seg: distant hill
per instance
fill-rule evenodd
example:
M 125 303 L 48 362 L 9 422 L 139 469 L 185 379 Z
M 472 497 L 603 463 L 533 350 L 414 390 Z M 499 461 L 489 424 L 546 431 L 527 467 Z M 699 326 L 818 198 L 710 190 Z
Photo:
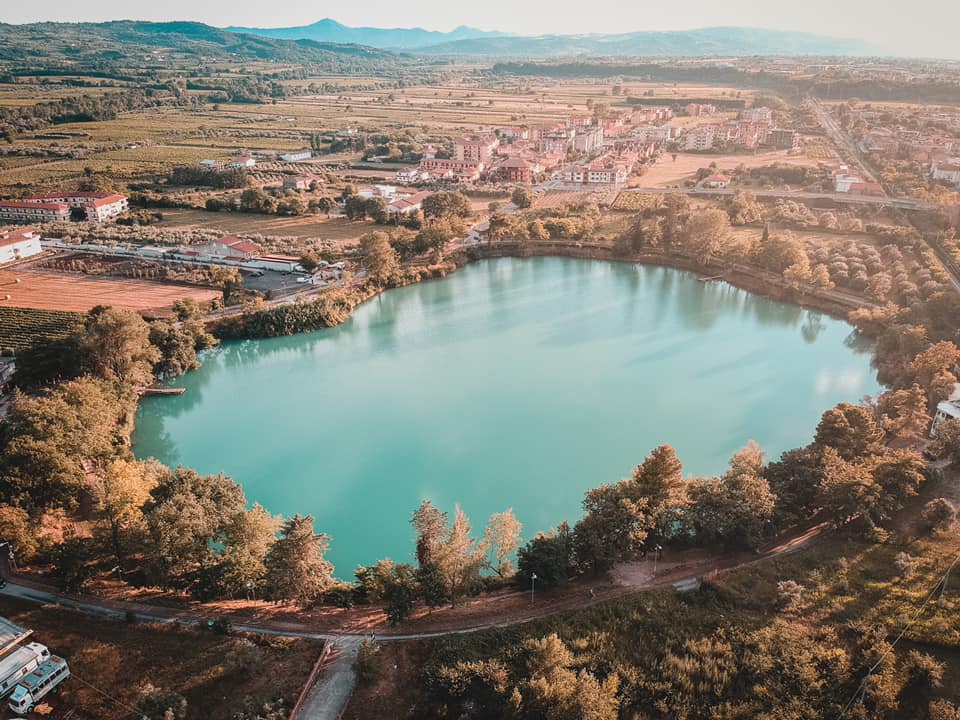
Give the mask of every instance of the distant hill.
M 226 31 L 279 39 L 298 40 L 304 39 L 322 42 L 347 43 L 394 49 L 412 49 L 458 41 L 486 38 L 503 37 L 506 33 L 484 31 L 464 26 L 459 27 L 450 32 L 429 31 L 421 28 L 398 28 L 348 27 L 332 19 L 326 18 L 310 25 L 284 28 L 255 28 L 233 27 L 225 28 Z
M 460 27 L 449 33 L 413 28 L 407 29 L 351 28 L 329 18 L 307 26 L 282 28 L 227 28 L 228 31 L 269 38 L 300 39 L 342 43 L 353 43 L 388 49 L 402 49 L 423 54 L 514 57 L 602 56 L 606 57 L 804 55 L 864 56 L 885 54 L 883 50 L 860 41 L 833 38 L 805 33 L 736 27 L 722 27 L 683 31 L 659 32 L 645 31 L 616 34 L 522 36 Z
M 397 56 L 385 50 L 348 44 L 323 43 L 310 40 L 273 39 L 230 32 L 196 22 L 163 22 L 116 21 L 101 23 L 40 23 L 20 25 L 0 24 L 0 62 L 46 64 L 50 63 L 89 64 L 99 62 L 143 62 L 146 58 L 159 63 L 159 56 L 165 53 L 181 58 L 279 61 L 356 67 L 386 65 L 397 60 Z
M 553 35 L 537 37 L 508 37 L 463 39 L 421 48 L 416 52 L 438 55 L 454 55 L 534 57 L 588 56 L 595 57 L 698 57 L 720 56 L 733 57 L 782 55 L 853 56 L 869 56 L 886 54 L 883 50 L 860 41 L 833 38 L 804 33 L 731 27 L 669 32 L 639 32 L 609 35 Z

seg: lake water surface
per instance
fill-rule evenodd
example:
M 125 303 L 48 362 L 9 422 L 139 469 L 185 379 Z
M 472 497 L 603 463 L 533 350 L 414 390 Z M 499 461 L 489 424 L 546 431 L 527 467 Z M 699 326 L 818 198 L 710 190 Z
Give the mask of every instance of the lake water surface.
M 148 398 L 140 406 L 134 439 L 136 455 L 196 468 L 203 473 L 225 472 L 243 484 L 247 498 L 278 514 L 313 514 L 316 528 L 333 537 L 329 556 L 341 578 L 350 578 L 356 566 L 388 556 L 402 562 L 413 558 L 410 516 L 424 497 L 451 511 L 459 502 L 479 534 L 490 513 L 513 507 L 527 538 L 566 519 L 575 522 L 584 490 L 626 476 L 656 444 L 673 444 L 689 474 L 721 474 L 730 455 L 750 439 L 757 440 L 771 456 L 810 441 L 821 412 L 833 405 L 879 392 L 867 349 L 850 342 L 851 325 L 825 315 L 770 301 L 719 282 L 702 283 L 692 274 L 670 269 L 558 258 L 489 260 L 473 264 L 447 278 L 390 291 L 357 309 L 350 321 L 334 329 L 286 338 L 226 343 L 203 358 L 204 366 L 173 383 L 188 390 L 181 396 Z

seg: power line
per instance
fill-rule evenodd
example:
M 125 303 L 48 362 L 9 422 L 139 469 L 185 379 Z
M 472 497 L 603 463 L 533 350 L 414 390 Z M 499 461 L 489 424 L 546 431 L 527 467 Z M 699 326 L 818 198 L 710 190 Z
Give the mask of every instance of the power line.
M 71 671 L 70 676 L 113 702 L 119 706 L 129 710 L 139 717 L 143 717 L 143 712 L 129 705 L 81 678 Z
M 867 682 L 872 674 L 893 650 L 897 644 L 917 621 L 925 608 L 936 594 L 938 589 L 945 587 L 949 574 L 960 560 L 960 553 L 958 553 L 939 580 L 935 585 L 909 622 L 904 626 L 896 638 L 876 662 L 872 665 L 856 690 L 839 715 L 838 720 L 843 720 L 850 708 L 861 693 L 865 691 Z

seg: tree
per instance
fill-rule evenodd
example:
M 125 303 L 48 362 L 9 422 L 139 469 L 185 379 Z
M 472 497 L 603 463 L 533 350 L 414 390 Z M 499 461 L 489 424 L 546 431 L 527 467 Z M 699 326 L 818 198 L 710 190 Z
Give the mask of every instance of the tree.
M 344 213 L 347 218 L 351 220 L 365 220 L 369 207 L 366 198 L 358 195 L 351 195 L 346 197 L 344 204 Z
M 906 389 L 892 390 L 884 392 L 878 397 L 873 409 L 875 418 L 883 428 L 890 436 L 898 438 L 906 438 L 923 434 L 929 424 L 929 418 L 927 414 L 927 401 L 924 390 L 915 383 Z
M 480 587 L 480 570 L 485 561 L 486 549 L 482 543 L 478 543 L 470 536 L 471 528 L 468 518 L 458 504 L 453 521 L 442 546 L 438 565 L 442 572 L 451 604 L 455 606 L 459 599 Z
M 141 522 L 143 517 L 141 509 L 151 497 L 150 493 L 158 483 L 166 469 L 156 461 L 137 462 L 120 459 L 111 462 L 105 474 L 98 478 L 100 486 L 99 498 L 118 566 L 125 559 L 124 534 L 132 527 Z
M 269 214 L 273 213 L 275 208 L 275 203 L 273 198 L 258 188 L 248 187 L 240 194 L 239 209 L 243 212 Z
M 366 200 L 366 214 L 376 223 L 381 225 L 386 224 L 390 221 L 390 216 L 387 203 L 385 199 L 380 197 L 373 197 Z
M 316 601 L 324 591 L 332 585 L 333 566 L 323 557 L 329 545 L 329 536 L 314 533 L 312 516 L 296 515 L 283 523 L 279 536 L 265 557 L 266 574 L 265 578 L 268 591 L 274 599 L 297 602 L 304 606 Z
M 312 273 L 319 265 L 320 260 L 316 253 L 307 251 L 301 254 L 299 261 L 299 265 L 308 273 Z
M 882 452 L 883 431 L 867 408 L 847 403 L 841 403 L 823 414 L 817 427 L 814 443 L 821 447 L 833 448 L 845 461 L 854 461 Z
M 534 199 L 532 191 L 526 187 L 516 187 L 511 195 L 511 201 L 517 208 L 524 209 L 532 207 Z
M 130 388 L 108 381 L 85 376 L 59 385 L 44 396 L 28 397 L 18 392 L 13 395 L 12 410 L 7 423 L 8 440 L 0 457 L 0 495 L 5 501 L 15 503 L 29 510 L 41 510 L 56 506 L 72 508 L 86 484 L 88 469 L 104 470 L 110 462 L 124 452 L 125 427 L 132 419 L 136 397 Z
M 252 508 L 238 513 L 231 518 L 225 528 L 224 550 L 222 560 L 222 581 L 223 589 L 231 598 L 243 595 L 248 589 L 261 587 L 266 573 L 265 558 L 276 539 L 276 534 L 281 524 L 281 517 L 272 515 L 259 504 L 255 504 Z
M 425 218 L 443 218 L 447 217 L 466 218 L 471 215 L 470 202 L 468 198 L 460 192 L 452 191 L 441 191 L 424 198 L 422 205 L 422 210 Z
M 763 454 L 758 444 L 751 440 L 748 444 L 731 458 L 730 466 L 723 480 L 723 487 L 726 498 L 726 529 L 725 536 L 727 540 L 749 547 L 756 547 L 767 534 L 775 505 L 775 498 L 763 473 L 764 469 Z
M 318 210 L 328 216 L 338 207 L 337 201 L 332 198 L 324 196 L 320 198 L 316 201 Z
M 35 525 L 26 511 L 16 506 L 3 504 L 0 508 L 0 535 L 5 541 L 10 543 L 10 549 L 15 555 L 16 559 L 22 562 L 28 562 L 36 555 L 39 548 L 39 538 Z
M 764 472 L 771 491 L 776 497 L 775 511 L 782 524 L 809 517 L 817 509 L 816 500 L 822 469 L 819 447 L 813 446 L 785 451 L 779 461 L 769 463 Z
M 537 576 L 536 583 L 545 590 L 564 585 L 575 571 L 575 561 L 572 531 L 565 522 L 546 534 L 540 533 L 518 550 L 518 568 L 517 579 L 525 588 L 529 585 L 533 575 Z
M 383 593 L 383 598 L 388 622 L 392 625 L 402 623 L 412 614 L 419 592 L 419 588 L 415 569 L 411 565 L 405 563 L 392 566 L 385 579 Z
M 706 264 L 715 256 L 722 253 L 730 238 L 730 221 L 728 215 L 720 209 L 710 209 L 693 214 L 688 221 L 683 233 L 683 246 L 686 251 L 697 258 L 699 262 Z
M 149 330 L 149 338 L 151 343 L 161 355 L 153 367 L 153 374 L 161 378 L 167 378 L 179 376 L 190 370 L 200 368 L 196 353 L 196 341 L 189 329 L 180 324 L 159 319 L 151 324 Z
M 821 457 L 822 470 L 817 495 L 817 505 L 825 510 L 832 518 L 835 525 L 840 526 L 849 522 L 858 515 L 865 513 L 869 514 L 879 501 L 879 489 L 865 465 L 847 461 L 834 447 L 827 446 L 823 449 Z
M 438 561 L 446 530 L 447 514 L 436 508 L 430 500 L 424 500 L 411 518 L 411 522 L 417 534 L 416 543 L 416 555 L 418 563 L 421 567 Z
M 649 514 L 657 534 L 661 538 L 669 537 L 673 531 L 673 525 L 678 519 L 686 502 L 686 487 L 682 474 L 683 467 L 673 448 L 667 444 L 654 449 L 633 472 L 632 479 L 637 494 L 647 500 Z
M 150 540 L 149 552 L 152 568 L 158 578 L 167 585 L 176 576 L 186 572 L 212 565 L 215 558 L 214 545 L 224 545 L 228 525 L 236 515 L 244 510 L 246 502 L 241 487 L 225 475 L 202 476 L 192 469 L 177 468 L 164 474 L 151 492 L 151 499 L 144 508 Z
M 652 521 L 647 513 L 647 499 L 639 496 L 629 481 L 624 480 L 619 483 L 604 485 L 587 492 L 583 502 L 585 513 L 574 529 L 574 548 L 578 563 L 598 575 L 608 570 L 618 561 L 630 558 L 642 548 Z
M 940 460 L 948 460 L 952 466 L 960 462 L 960 419 L 950 419 L 939 422 L 936 427 L 936 437 L 927 449 L 933 457 Z
M 137 313 L 113 307 L 97 306 L 87 314 L 79 344 L 84 366 L 99 377 L 133 385 L 149 385 L 153 380 L 153 366 L 160 360 L 161 354 L 150 342 L 150 328 Z
M 397 253 L 390 242 L 389 236 L 382 232 L 373 232 L 360 237 L 360 247 L 361 263 L 368 271 L 373 279 L 381 284 L 387 283 L 393 280 L 399 269 L 400 265 Z
M 510 577 L 514 571 L 509 556 L 518 548 L 521 534 L 522 525 L 516 518 L 511 508 L 504 512 L 492 514 L 484 531 L 484 544 L 491 556 L 486 559 L 484 565 L 502 577 Z
M 454 226 L 448 219 L 434 219 L 426 222 L 418 233 L 414 244 L 418 252 L 423 252 L 430 250 L 442 256 L 449 242 L 457 235 L 461 228 Z
M 746 225 L 755 224 L 761 222 L 763 218 L 763 208 L 757 200 L 755 194 L 747 191 L 737 190 L 728 203 L 727 211 L 729 216 L 730 222 L 734 225 Z

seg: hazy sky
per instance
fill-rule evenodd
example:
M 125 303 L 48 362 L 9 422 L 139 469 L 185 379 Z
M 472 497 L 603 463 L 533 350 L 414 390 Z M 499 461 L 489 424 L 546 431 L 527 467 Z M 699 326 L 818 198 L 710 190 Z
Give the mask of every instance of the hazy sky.
M 873 41 L 899 54 L 960 57 L 960 42 L 956 41 L 960 20 L 960 0 L 914 0 L 906 4 L 889 0 L 684 0 L 661 2 L 650 0 L 596 0 L 571 2 L 562 0 L 367 0 L 360 2 L 269 2 L 246 0 L 166 0 L 154 3 L 123 0 L 36 0 L 32 2 L 4 1 L 0 20 L 15 23 L 39 21 L 98 21 L 115 19 L 196 20 L 219 26 L 236 25 L 270 27 L 306 24 L 328 16 L 345 24 L 381 27 L 421 27 L 446 31 L 460 24 L 527 34 L 671 30 L 723 25 L 736 25 L 804 31 Z

